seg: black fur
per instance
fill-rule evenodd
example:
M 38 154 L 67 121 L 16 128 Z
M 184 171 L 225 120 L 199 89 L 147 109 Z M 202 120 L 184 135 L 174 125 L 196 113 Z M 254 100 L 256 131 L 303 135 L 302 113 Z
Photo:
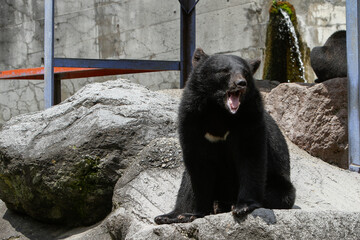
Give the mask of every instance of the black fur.
M 326 42 L 323 47 L 314 47 L 310 54 L 311 65 L 318 78 L 314 81 L 318 83 L 328 80 L 339 77 L 347 77 L 347 69 L 346 46 L 346 31 L 337 31 L 330 36 Z
M 197 218 L 214 213 L 232 211 L 235 216 L 241 216 L 247 214 L 260 207 L 287 209 L 292 208 L 295 200 L 295 190 L 290 181 L 290 170 L 288 149 L 284 138 L 275 122 L 268 113 L 263 110 L 261 95 L 255 86 L 253 76 L 261 61 L 248 62 L 239 57 L 231 55 L 207 55 L 199 48 L 194 54 L 193 62 L 194 68 L 184 90 L 179 112 L 179 132 L 184 161 L 186 168 L 178 194 L 174 210 L 167 214 L 156 217 L 155 222 L 159 224 L 189 222 Z M 237 98 L 240 104 L 237 109 Z

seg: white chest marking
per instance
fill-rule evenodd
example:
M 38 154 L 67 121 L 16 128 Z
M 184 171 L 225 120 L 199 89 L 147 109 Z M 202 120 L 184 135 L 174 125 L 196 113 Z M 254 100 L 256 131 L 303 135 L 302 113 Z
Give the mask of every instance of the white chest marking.
M 225 136 L 215 136 L 207 132 L 204 137 L 210 142 L 214 143 L 222 141 L 226 141 L 227 138 L 230 132 L 228 131 L 223 135 Z

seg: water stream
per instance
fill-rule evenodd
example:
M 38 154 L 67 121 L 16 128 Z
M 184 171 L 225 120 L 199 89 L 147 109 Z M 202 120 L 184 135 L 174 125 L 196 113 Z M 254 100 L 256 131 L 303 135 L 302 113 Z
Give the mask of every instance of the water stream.
M 306 80 L 304 75 L 305 71 L 303 62 L 301 56 L 302 56 L 301 53 L 299 45 L 299 40 L 298 40 L 294 26 L 287 12 L 284 10 L 280 8 L 279 9 L 280 12 L 284 18 L 285 23 L 287 26 L 291 35 L 292 39 L 294 39 L 294 43 L 291 45 L 294 46 L 290 48 L 292 52 L 291 56 L 291 60 L 293 64 L 297 64 L 294 62 L 297 61 L 299 65 L 299 71 L 301 74 L 300 78 L 306 83 L 307 83 L 307 80 Z

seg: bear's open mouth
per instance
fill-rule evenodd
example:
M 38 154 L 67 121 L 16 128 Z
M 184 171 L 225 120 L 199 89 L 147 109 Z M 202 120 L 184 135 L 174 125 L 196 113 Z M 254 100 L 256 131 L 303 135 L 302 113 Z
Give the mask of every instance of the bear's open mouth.
M 239 90 L 235 91 L 232 91 L 227 93 L 227 104 L 229 109 L 232 114 L 235 114 L 237 111 L 240 105 L 240 103 L 241 91 Z

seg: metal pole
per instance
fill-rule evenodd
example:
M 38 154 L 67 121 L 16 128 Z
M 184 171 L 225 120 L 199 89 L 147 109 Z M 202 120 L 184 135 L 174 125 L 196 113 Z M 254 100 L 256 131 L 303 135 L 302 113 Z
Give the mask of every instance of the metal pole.
M 180 0 L 181 8 L 181 14 L 180 18 L 181 26 L 180 25 L 181 30 L 180 55 L 181 53 L 180 59 L 181 63 L 180 80 L 180 88 L 183 88 L 190 73 L 192 68 L 192 55 L 195 49 L 195 44 L 196 38 L 195 34 L 196 30 L 196 15 L 195 6 L 196 4 L 195 0 Z
M 55 75 L 54 78 L 54 105 L 61 103 L 61 79 L 59 75 Z
M 55 88 L 54 77 L 54 61 L 53 63 L 54 55 L 54 0 L 45 0 L 44 5 L 45 3 L 45 9 L 44 44 L 44 78 L 45 84 L 44 89 L 44 93 L 45 109 L 52 107 L 54 104 L 54 92 Z
M 359 3 L 355 0 L 346 0 L 346 25 L 347 31 L 346 35 L 347 47 L 348 82 L 348 117 L 349 163 L 349 169 L 353 171 L 359 172 L 360 168 L 360 133 L 359 129 L 360 125 L 359 116 L 359 95 L 360 59 L 359 60 L 360 54 L 359 44 L 360 36 L 360 10 Z

